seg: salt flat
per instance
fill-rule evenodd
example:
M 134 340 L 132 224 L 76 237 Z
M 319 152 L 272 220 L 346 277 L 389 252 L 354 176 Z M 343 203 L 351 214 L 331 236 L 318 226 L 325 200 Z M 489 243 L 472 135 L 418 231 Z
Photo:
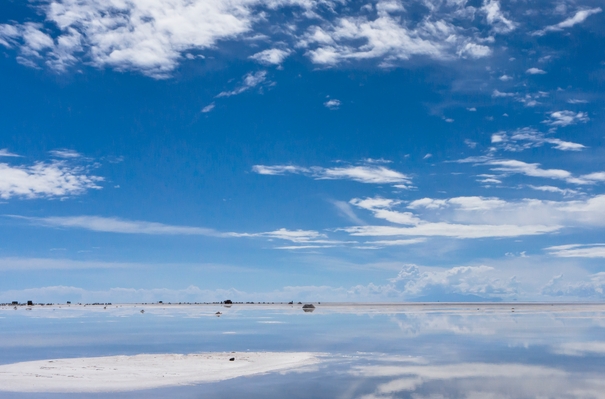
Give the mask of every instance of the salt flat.
M 103 392 L 139 390 L 220 381 L 245 376 L 257 375 L 271 372 L 291 370 L 318 363 L 320 359 L 318 354 L 307 352 L 233 352 L 231 353 L 170 354 L 143 354 L 132 356 L 113 356 L 32 361 L 4 365 L 0 366 L 0 391 L 25 392 Z

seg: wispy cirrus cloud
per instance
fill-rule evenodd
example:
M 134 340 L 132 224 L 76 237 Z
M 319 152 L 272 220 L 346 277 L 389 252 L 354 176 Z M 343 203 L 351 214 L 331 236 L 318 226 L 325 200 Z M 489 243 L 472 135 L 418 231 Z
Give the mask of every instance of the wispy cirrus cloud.
M 546 28 L 533 32 L 533 35 L 542 36 L 547 33 L 561 31 L 565 29 L 570 28 L 585 21 L 589 16 L 600 13 L 603 10 L 599 7 L 588 9 L 583 9 L 578 11 L 572 16 L 554 25 L 547 26 Z
M 255 73 L 250 72 L 243 77 L 241 85 L 230 91 L 225 91 L 220 93 L 216 96 L 217 98 L 224 97 L 228 97 L 240 94 L 265 82 L 267 73 L 266 71 L 259 71 Z
M 19 155 L 11 152 L 7 149 L 0 149 L 0 157 L 22 157 Z
M 495 237 L 514 237 L 528 235 L 536 235 L 549 233 L 559 230 L 562 226 L 551 223 L 547 224 L 518 223 L 499 220 L 484 224 L 481 220 L 472 221 L 470 217 L 462 223 L 451 217 L 443 221 L 429 221 L 410 211 L 401 211 L 396 209 L 396 206 L 404 204 L 400 201 L 381 198 L 367 198 L 365 199 L 354 199 L 350 202 L 357 207 L 371 212 L 375 218 L 389 222 L 395 225 L 371 225 L 347 227 L 337 230 L 346 232 L 353 236 L 384 237 L 409 236 L 426 237 L 447 237 L 463 239 Z M 408 207 L 413 210 L 421 208 L 437 210 L 442 207 L 446 207 L 452 204 L 461 209 L 484 212 L 503 205 L 504 201 L 496 199 L 468 198 L 462 197 L 444 201 L 420 200 L 410 203 Z
M 507 151 L 517 152 L 532 148 L 540 147 L 546 144 L 551 144 L 554 149 L 565 151 L 579 151 L 587 148 L 583 144 L 576 143 L 562 140 L 557 138 L 549 137 L 534 129 L 530 128 L 521 128 L 509 134 L 505 132 L 499 132 L 492 135 L 491 142 L 495 148 L 501 149 Z
M 604 172 L 595 172 L 578 176 L 574 176 L 571 172 L 561 169 L 543 169 L 539 163 L 529 163 L 522 161 L 510 159 L 501 159 L 490 156 L 480 156 L 476 157 L 470 157 L 454 161 L 458 163 L 473 163 L 477 166 L 484 165 L 490 167 L 491 171 L 502 173 L 498 178 L 503 178 L 511 174 L 519 174 L 532 177 L 552 179 L 565 181 L 568 183 L 578 185 L 592 185 L 603 181 Z
M 605 243 L 600 243 L 598 244 L 573 244 L 554 246 L 544 249 L 550 253 L 551 255 L 559 257 L 568 257 L 591 258 L 605 258 Z
M 311 167 L 303 167 L 291 165 L 276 165 L 272 166 L 262 165 L 254 165 L 252 169 L 254 172 L 263 175 L 275 175 L 298 174 L 308 176 L 317 180 L 350 180 L 370 184 L 395 184 L 401 188 L 407 188 L 407 185 L 411 184 L 411 177 L 400 172 L 382 166 L 370 165 L 354 165 L 348 166 L 327 168 L 315 166 Z
M 15 218 L 25 220 L 35 225 L 60 228 L 70 228 L 81 229 L 99 232 L 129 234 L 166 235 L 191 235 L 214 236 L 222 236 L 222 234 L 211 229 L 196 227 L 170 225 L 154 222 L 125 220 L 125 219 L 110 217 L 88 216 L 45 217 L 28 217 L 22 216 L 6 215 Z

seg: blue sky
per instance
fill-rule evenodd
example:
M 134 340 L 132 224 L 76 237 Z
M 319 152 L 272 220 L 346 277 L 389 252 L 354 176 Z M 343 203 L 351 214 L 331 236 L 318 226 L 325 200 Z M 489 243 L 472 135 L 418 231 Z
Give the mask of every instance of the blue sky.
M 474 1 L 220 0 L 128 1 L 56 0 L 2 3 L 0 26 L 1 105 L 0 110 L 0 300 L 89 301 L 218 300 L 228 296 L 235 300 L 411 301 L 416 300 L 601 300 L 605 287 L 605 153 L 604 148 L 605 14 L 599 1 L 523 2 Z

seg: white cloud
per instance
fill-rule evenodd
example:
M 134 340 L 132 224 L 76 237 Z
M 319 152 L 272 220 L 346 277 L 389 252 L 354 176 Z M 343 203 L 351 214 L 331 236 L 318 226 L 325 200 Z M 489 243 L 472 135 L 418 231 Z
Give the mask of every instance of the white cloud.
M 58 150 L 52 150 L 48 152 L 54 157 L 70 159 L 76 158 L 80 158 L 82 155 L 77 152 L 73 150 L 65 149 L 56 149 Z
M 503 281 L 491 275 L 494 269 L 488 266 L 462 266 L 445 269 L 434 268 L 423 271 L 416 265 L 406 265 L 395 278 L 388 280 L 393 284 L 395 289 L 407 297 L 418 297 L 438 291 L 445 295 L 453 293 L 467 295 L 475 295 L 483 297 L 496 297 L 507 296 L 516 292 L 516 284 L 515 280 Z
M 471 31 L 454 25 L 444 16 L 461 9 L 465 8 L 465 4 L 444 3 L 436 8 L 429 8 L 425 16 L 415 23 L 409 18 L 401 18 L 400 13 L 405 11 L 400 7 L 386 7 L 387 2 L 379 2 L 377 17 L 371 20 L 365 13 L 355 16 L 347 16 L 337 17 L 321 26 L 311 26 L 299 42 L 299 46 L 307 49 L 307 54 L 314 63 L 324 65 L 335 65 L 345 61 L 378 59 L 382 66 L 390 66 L 401 60 L 406 60 L 414 56 L 423 56 L 442 60 L 453 59 L 455 56 L 477 58 L 489 56 L 492 52 L 489 47 L 478 43 Z
M 476 165 L 483 165 L 490 166 L 492 171 L 502 172 L 502 178 L 509 174 L 522 174 L 531 177 L 547 178 L 566 181 L 567 183 L 579 185 L 591 185 L 603 181 L 603 172 L 597 172 L 579 176 L 574 176 L 571 172 L 560 169 L 542 169 L 538 163 L 527 163 L 522 161 L 507 159 L 497 159 L 490 156 L 482 156 L 478 157 L 471 157 L 455 161 L 459 163 L 467 163 L 472 162 Z M 567 143 L 571 145 L 576 143 Z
M 533 67 L 528 69 L 527 68 L 526 73 L 529 74 L 533 75 L 538 74 L 545 74 L 547 73 L 543 70 L 538 68 Z
M 605 182 L 605 172 L 594 172 L 596 173 L 592 173 L 580 176 L 580 179 L 598 182 Z
M 227 41 L 243 41 L 250 38 L 263 37 L 272 47 L 247 57 L 265 64 L 279 65 L 291 52 L 282 48 L 287 44 L 305 48 L 313 63 L 331 66 L 346 61 L 377 59 L 380 66 L 387 67 L 413 56 L 423 56 L 440 60 L 487 57 L 493 52 L 487 44 L 493 42 L 493 38 L 480 38 L 476 29 L 464 22 L 473 19 L 476 8 L 460 1 L 432 2 L 429 7 L 419 8 L 423 15 L 417 19 L 404 16 L 407 11 L 398 1 L 377 1 L 376 14 L 367 12 L 367 7 L 355 10 L 345 7 L 341 0 L 174 0 L 168 3 L 157 0 L 138 0 L 106 2 L 95 0 L 49 0 L 36 5 L 36 11 L 43 15 L 44 24 L 18 23 L 0 25 L 0 45 L 18 49 L 20 63 L 33 67 L 43 63 L 56 70 L 63 71 L 78 63 L 103 68 L 109 67 L 120 71 L 133 70 L 157 79 L 169 77 L 183 59 L 195 59 L 197 53 L 215 49 Z M 508 33 L 516 24 L 505 17 L 497 1 L 489 0 L 481 9 L 495 32 Z M 270 17 L 276 13 L 286 14 L 293 11 L 299 18 L 281 24 Z M 291 43 L 284 43 L 283 32 L 287 32 Z M 296 31 L 302 26 L 308 27 L 302 36 Z
M 342 201 L 331 201 L 337 209 L 339 213 L 345 217 L 349 220 L 356 224 L 362 225 L 365 224 L 355 213 L 349 203 Z
M 253 172 L 265 175 L 283 175 L 289 173 L 306 175 L 317 180 L 351 180 L 363 183 L 374 184 L 400 183 L 407 184 L 411 183 L 411 178 L 404 174 L 387 168 L 383 166 L 366 165 L 360 166 L 349 166 L 328 168 L 318 167 L 313 167 L 307 168 L 289 165 L 277 165 L 273 166 L 257 165 L 253 165 Z
M 269 65 L 279 65 L 291 54 L 291 50 L 284 50 L 275 48 L 273 49 L 268 49 L 257 53 L 249 57 L 250 58 L 262 64 Z
M 558 193 L 565 195 L 575 195 L 579 194 L 579 191 L 571 189 L 562 189 L 558 187 L 550 186 L 540 186 L 528 185 L 529 188 L 539 191 L 547 192 Z
M 379 237 L 424 237 L 435 236 L 459 238 L 512 237 L 553 233 L 565 228 L 584 227 L 605 227 L 605 195 L 598 195 L 587 199 L 564 201 L 549 201 L 533 199 L 526 199 L 515 201 L 508 201 L 497 198 L 475 197 L 457 197 L 446 199 L 423 198 L 407 203 L 407 210 L 397 210 L 405 204 L 398 200 L 379 198 L 353 199 L 350 204 L 370 212 L 377 219 L 389 222 L 395 225 L 373 225 L 355 226 L 338 229 L 354 236 Z
M 20 155 L 12 153 L 6 149 L 0 149 L 0 157 L 21 157 Z
M 91 189 L 100 189 L 97 183 L 102 182 L 103 178 L 89 174 L 85 168 L 71 166 L 64 161 L 58 161 L 49 163 L 38 162 L 31 166 L 12 166 L 5 163 L 0 163 L 0 198 L 8 199 L 14 197 L 33 198 L 56 197 L 62 197 L 82 194 Z
M 527 176 L 555 179 L 568 180 L 572 177 L 571 173 L 567 171 L 559 169 L 542 169 L 538 163 L 528 163 L 516 160 L 493 160 L 486 163 L 486 164 L 494 166 L 492 170 L 502 172 L 523 174 Z
M 406 246 L 424 242 L 425 242 L 427 238 L 422 237 L 418 238 L 409 239 L 389 240 L 383 240 L 369 241 L 365 242 L 365 244 L 377 246 Z
M 605 342 L 591 341 L 593 342 L 565 342 L 552 347 L 553 353 L 569 356 L 576 356 L 597 355 L 601 356 L 605 355 Z
M 212 111 L 215 107 L 215 103 L 212 103 L 202 108 L 201 112 L 203 113 L 207 113 Z
M 234 39 L 250 31 L 257 17 L 254 8 L 259 6 L 278 7 L 285 5 L 309 5 L 314 2 L 300 0 L 264 2 L 257 0 L 237 0 L 229 1 L 215 0 L 199 1 L 177 0 L 168 3 L 156 0 L 140 0 L 107 2 L 91 0 L 51 0 L 37 8 L 60 34 L 53 40 L 39 25 L 28 23 L 14 26 L 19 35 L 7 29 L 12 46 L 20 46 L 24 56 L 33 59 L 42 55 L 40 51 L 45 51 L 51 67 L 62 69 L 68 64 L 75 62 L 77 57 L 99 68 L 112 67 L 121 70 L 135 70 L 156 78 L 166 78 L 178 65 L 183 53 L 194 50 L 212 49 L 221 40 Z
M 350 204 L 372 212 L 375 218 L 385 220 L 394 224 L 405 225 L 410 227 L 388 226 L 356 226 L 339 229 L 355 236 L 383 236 L 387 237 L 398 236 L 416 236 L 420 237 L 437 236 L 460 238 L 511 237 L 530 235 L 545 234 L 559 230 L 562 226 L 551 223 L 535 224 L 524 222 L 514 224 L 505 220 L 497 220 L 491 224 L 482 224 L 478 218 L 466 217 L 464 223 L 457 223 L 454 217 L 447 221 L 441 221 L 437 222 L 425 220 L 413 213 L 394 210 L 394 208 L 402 202 L 394 200 L 380 198 L 352 199 Z M 427 198 L 411 202 L 407 207 L 416 210 L 420 208 L 434 210 L 451 207 L 468 215 L 482 214 L 503 207 L 507 204 L 505 201 L 493 198 L 469 197 L 460 197 L 447 200 L 435 200 Z
M 303 243 L 314 242 L 312 243 L 325 242 L 321 240 L 326 237 L 326 235 L 312 230 L 290 230 L 283 228 L 270 232 L 254 233 L 226 233 L 227 236 L 236 237 L 259 237 L 272 238 L 299 243 Z
M 510 20 L 505 17 L 500 8 L 500 4 L 498 0 L 485 0 L 483 5 L 481 9 L 486 15 L 487 22 L 491 25 L 496 33 L 506 34 L 510 32 L 516 28 L 517 24 Z
M 497 98 L 513 97 L 516 94 L 514 93 L 500 92 L 499 90 L 495 89 L 492 93 L 492 97 Z
M 513 79 L 512 77 L 505 74 L 501 76 L 500 75 L 499 80 L 500 80 L 505 82 Z
M 592 258 L 605 258 L 605 244 L 573 244 L 549 247 L 545 249 L 552 255 L 559 257 L 569 257 Z
M 250 72 L 243 77 L 242 84 L 238 87 L 231 91 L 227 91 L 219 93 L 216 97 L 218 98 L 223 97 L 228 97 L 240 94 L 248 90 L 257 86 L 265 81 L 267 72 L 265 71 L 259 71 L 255 73 Z
M 84 269 L 96 269 L 119 268 L 141 268 L 145 266 L 144 264 L 117 262 L 82 261 L 67 259 L 35 258 L 28 258 L 8 257 L 6 258 L 0 258 L 0 270 L 4 271 L 11 270 L 23 271 L 32 270 L 61 270 Z
M 588 281 L 565 281 L 562 275 L 556 276 L 543 287 L 542 292 L 545 295 L 562 297 L 593 298 L 601 299 L 605 297 L 605 272 L 601 272 L 590 275 Z
M 370 237 L 383 236 L 387 237 L 394 236 L 423 236 L 446 237 L 462 239 L 491 238 L 517 237 L 531 235 L 540 235 L 554 232 L 560 229 L 560 226 L 533 225 L 525 225 L 521 226 L 513 225 L 490 225 L 468 224 L 457 224 L 441 222 L 433 223 L 425 222 L 412 227 L 374 226 L 358 226 L 340 229 L 354 236 L 361 236 Z
M 88 216 L 54 217 L 46 217 L 40 218 L 17 216 L 11 216 L 17 218 L 26 220 L 36 225 L 51 227 L 84 229 L 93 231 L 102 232 L 129 234 L 168 235 L 191 235 L 214 236 L 221 236 L 221 234 L 211 229 L 196 227 L 167 225 L 160 223 L 141 221 L 134 221 L 117 218 L 108 217 Z
M 577 11 L 575 15 L 557 24 L 549 26 L 541 30 L 537 31 L 533 33 L 534 35 L 541 36 L 548 32 L 552 32 L 561 31 L 564 29 L 572 27 L 583 22 L 590 16 L 601 12 L 603 10 L 599 8 L 586 9 Z
M 550 144 L 554 146 L 552 148 L 563 151 L 579 151 L 586 148 L 584 145 L 577 143 L 565 141 L 557 138 L 548 137 L 534 129 L 528 128 L 523 128 L 515 131 L 510 135 L 504 132 L 499 132 L 492 135 L 491 140 L 492 144 L 495 144 L 495 147 L 503 150 L 517 152 L 532 148 L 540 147 L 545 144 Z
M 586 112 L 575 112 L 567 110 L 551 112 L 548 119 L 542 122 L 551 126 L 556 127 L 563 127 L 579 123 L 580 122 L 588 122 L 589 118 Z
M 465 139 L 464 142 L 468 147 L 472 149 L 476 148 L 478 144 L 475 142 L 469 139 Z
M 340 100 L 336 99 L 330 99 L 324 103 L 324 106 L 332 110 L 338 109 L 339 108 L 341 104 Z

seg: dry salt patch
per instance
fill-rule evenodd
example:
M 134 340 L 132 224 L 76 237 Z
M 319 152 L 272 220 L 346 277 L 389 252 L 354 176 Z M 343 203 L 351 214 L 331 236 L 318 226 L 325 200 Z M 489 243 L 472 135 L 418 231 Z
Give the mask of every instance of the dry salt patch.
M 0 391 L 21 392 L 107 392 L 140 390 L 220 381 L 245 376 L 259 375 L 272 372 L 293 370 L 320 362 L 319 354 L 304 352 L 239 352 L 235 353 L 205 353 L 184 355 L 178 354 L 144 354 L 132 356 L 117 356 L 34 361 L 0 365 Z

